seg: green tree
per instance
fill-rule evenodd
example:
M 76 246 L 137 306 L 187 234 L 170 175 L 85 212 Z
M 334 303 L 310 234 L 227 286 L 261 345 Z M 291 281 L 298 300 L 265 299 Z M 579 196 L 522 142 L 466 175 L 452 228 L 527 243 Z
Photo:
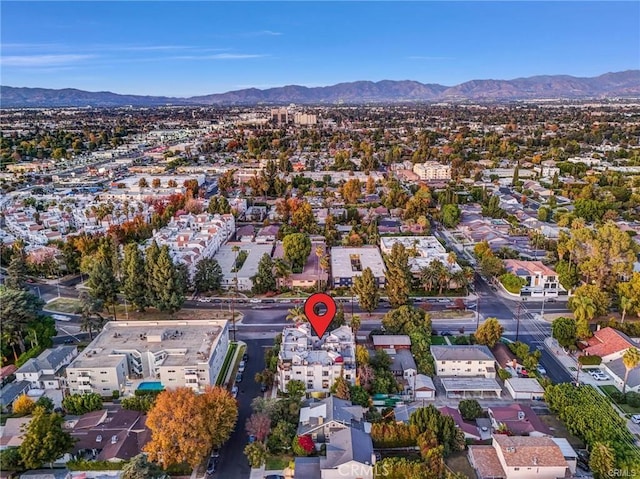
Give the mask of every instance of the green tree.
M 537 219 L 542 222 L 547 222 L 550 220 L 551 216 L 551 212 L 548 208 L 544 207 L 539 207 L 537 215 Z
M 73 394 L 65 397 L 62 402 L 62 406 L 67 413 L 74 415 L 81 415 L 90 412 L 100 410 L 103 405 L 102 397 L 95 393 L 86 393 L 84 394 Z
M 361 326 L 361 319 L 359 315 L 355 314 L 351 317 L 350 321 L 350 325 L 354 333 L 355 336 L 359 330 Z
M 623 382 L 623 387 L 622 392 L 625 393 L 628 376 L 631 371 L 636 368 L 640 365 L 640 350 L 634 347 L 633 347 L 626 350 L 622 357 L 622 360 L 625 367 L 625 374 Z
M 301 233 L 293 233 L 284 237 L 283 242 L 284 257 L 291 264 L 294 271 L 301 272 L 311 251 L 312 245 L 308 235 Z
M 565 348 L 574 348 L 577 340 L 577 327 L 575 319 L 564 317 L 558 317 L 552 323 L 552 337 L 557 340 L 560 345 Z
M 561 259 L 556 266 L 556 271 L 558 274 L 558 279 L 561 284 L 565 289 L 569 290 L 573 290 L 580 282 L 580 277 L 577 266 Z
M 362 275 L 359 275 L 354 278 L 353 291 L 358 297 L 359 305 L 363 310 L 368 312 L 370 316 L 373 311 L 378 307 L 380 296 L 376 279 L 371 269 L 368 267 L 363 270 Z
M 252 468 L 258 468 L 262 467 L 265 463 L 267 459 L 268 455 L 267 450 L 265 446 L 262 442 L 256 441 L 246 445 L 244 449 L 244 453 L 249 463 Z
M 603 442 L 599 442 L 594 444 L 593 448 L 590 454 L 589 463 L 589 467 L 592 471 L 595 479 L 606 479 L 612 477 L 611 472 L 615 470 L 615 454 L 610 445 Z
M 154 291 L 154 295 L 156 299 L 154 306 L 161 311 L 166 311 L 173 313 L 177 311 L 181 308 L 184 301 L 184 294 L 179 287 L 179 277 L 175 266 L 170 256 L 168 246 L 163 245 L 160 250 L 155 266 L 153 269 L 150 286 Z
M 4 282 L 6 287 L 11 289 L 20 290 L 26 289 L 26 283 L 28 270 L 26 260 L 26 254 L 23 248 L 15 247 L 13 251 L 9 265 L 7 268 L 7 274 Z
M 485 345 L 491 348 L 499 341 L 504 331 L 504 328 L 496 318 L 492 317 L 486 319 L 484 323 L 479 326 L 475 334 L 475 337 L 478 344 Z
M 302 381 L 298 380 L 290 380 L 286 386 L 286 390 L 288 395 L 293 401 L 298 402 L 304 397 L 306 393 L 306 389 L 305 385 Z
M 145 454 L 138 454 L 125 463 L 122 469 L 121 479 L 163 479 L 169 476 L 158 466 L 155 463 L 149 462 Z
M 296 432 L 295 425 L 287 421 L 279 421 L 272 430 L 267 440 L 267 445 L 268 449 L 271 454 L 277 454 L 285 452 L 289 450 Z
M 335 379 L 333 386 L 332 384 L 331 393 L 337 398 L 346 400 L 350 400 L 350 386 L 349 382 L 345 379 L 342 370 L 339 377 Z
M 196 265 L 196 269 L 194 277 L 194 286 L 196 294 L 209 291 L 216 291 L 220 289 L 223 275 L 222 270 L 217 260 L 212 258 L 202 258 Z
M 87 291 L 82 291 L 79 296 L 81 311 L 81 330 L 89 333 L 91 341 L 93 338 L 93 332 L 101 330 L 107 320 L 100 314 L 104 309 L 102 300 L 94 298 Z
M 73 445 L 74 441 L 69 433 L 63 430 L 63 426 L 64 420 L 62 416 L 56 413 L 49 413 L 42 407 L 36 407 L 34 411 L 33 416 L 26 428 L 22 443 L 19 449 L 20 456 L 25 467 L 29 469 L 36 469 L 47 463 L 51 463 L 66 453 L 70 451 Z
M 385 258 L 387 269 L 385 275 L 386 281 L 385 288 L 390 304 L 394 309 L 407 304 L 409 297 L 411 283 L 410 272 L 408 261 L 409 256 L 404 246 L 400 243 L 395 243 L 389 255 Z
M 622 282 L 618 284 L 618 292 L 620 299 L 620 306 L 622 310 L 622 323 L 624 320 L 627 312 L 635 313 L 638 316 L 640 316 L 640 273 L 636 272 L 635 271 L 628 282 Z
M 270 255 L 265 253 L 260 260 L 256 273 L 251 279 L 253 283 L 252 288 L 253 293 L 258 294 L 264 294 L 268 292 L 276 290 L 276 281 L 273 273 L 274 265 Z
M 461 218 L 461 212 L 457 204 L 446 204 L 442 206 L 441 215 L 443 225 L 448 228 L 452 228 L 456 227 L 459 223 Z
M 482 416 L 483 410 L 481 406 L 477 400 L 473 399 L 467 399 L 460 401 L 458 408 L 463 418 L 468 421 L 473 421 L 478 418 Z
M 115 273 L 115 269 L 113 259 L 113 253 L 109 247 L 102 243 L 94 259 L 87 283 L 90 295 L 94 298 L 102 301 L 106 307 L 113 306 L 114 319 L 116 316 L 116 306 L 118 302 L 117 294 L 119 289 L 119 285 Z
M 155 305 L 158 300 L 155 289 L 152 284 L 154 271 L 157 265 L 160 249 L 156 241 L 154 239 L 145 252 L 145 276 L 147 283 L 146 291 L 147 293 L 147 303 L 150 305 Z
M 124 247 L 124 257 L 122 267 L 123 276 L 122 279 L 122 287 L 124 296 L 127 301 L 134 306 L 137 311 L 144 311 L 148 304 L 147 289 L 147 284 L 145 274 L 145 267 L 144 258 L 136 243 L 130 243 Z
M 36 296 L 25 290 L 17 290 L 0 286 L 0 318 L 2 318 L 2 349 L 9 348 L 13 350 L 14 358 L 17 362 L 18 353 L 24 353 L 26 348 L 24 343 L 25 335 L 30 327 L 46 326 L 40 315 L 40 309 L 44 306 L 44 302 Z
M 519 294 L 521 290 L 527 283 L 525 279 L 521 278 L 514 274 L 510 272 L 500 275 L 500 281 L 506 290 L 514 294 Z

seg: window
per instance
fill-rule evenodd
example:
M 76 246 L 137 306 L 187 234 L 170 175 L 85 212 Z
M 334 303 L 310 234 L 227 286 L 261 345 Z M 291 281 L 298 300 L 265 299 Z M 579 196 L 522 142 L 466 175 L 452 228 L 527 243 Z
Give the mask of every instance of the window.
M 100 371 L 100 374 L 107 374 L 107 372 L 105 371 Z
M 446 361 L 445 361 L 440 362 L 444 365 L 445 363 L 446 365 Z
M 472 361 L 467 361 L 466 365 L 467 364 L 472 364 Z
M 326 377 L 329 376 L 329 372 L 327 371 L 323 371 L 322 374 L 322 376 Z
M 284 377 L 285 381 L 291 380 L 290 379 L 290 375 L 285 375 L 285 379 Z

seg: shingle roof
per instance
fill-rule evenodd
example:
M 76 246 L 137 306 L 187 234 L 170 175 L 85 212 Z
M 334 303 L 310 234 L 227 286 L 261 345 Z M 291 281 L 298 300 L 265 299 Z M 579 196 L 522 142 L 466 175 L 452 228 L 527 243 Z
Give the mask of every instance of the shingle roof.
M 568 466 L 567 462 L 561 450 L 558 446 L 551 438 L 545 437 L 517 436 L 509 436 L 500 434 L 496 434 L 493 439 L 497 445 L 502 451 L 507 467 L 530 467 L 535 465 L 539 467 Z
M 370 464 L 372 460 L 373 447 L 372 440 L 370 435 L 358 429 L 349 427 L 332 433 L 330 437 L 330 441 L 326 446 L 326 458 L 321 458 L 320 463 L 321 469 L 332 469 L 353 460 L 363 464 L 368 463 Z
M 435 360 L 480 360 L 484 361 L 489 360 L 496 360 L 487 346 L 481 345 L 438 345 L 434 346 L 431 346 L 431 351 Z

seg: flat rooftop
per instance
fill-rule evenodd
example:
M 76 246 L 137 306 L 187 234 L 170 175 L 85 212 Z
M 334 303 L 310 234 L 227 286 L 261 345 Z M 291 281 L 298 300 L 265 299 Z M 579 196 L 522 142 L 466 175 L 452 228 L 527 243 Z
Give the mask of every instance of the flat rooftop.
M 496 380 L 492 378 L 474 377 L 444 377 L 440 379 L 443 386 L 447 392 L 479 391 L 501 391 L 502 389 Z
M 241 251 L 246 251 L 248 255 L 241 268 L 237 273 L 238 278 L 250 278 L 256 274 L 259 262 L 264 254 L 271 256 L 273 248 L 273 244 L 251 243 L 234 242 L 232 243 L 227 243 L 220 248 L 214 257 L 218 262 L 222 270 L 223 276 L 223 284 L 232 282 L 235 277 L 236 273 L 231 272 L 234 266 L 236 256 Z M 233 246 L 237 246 L 241 249 L 237 253 L 233 251 Z
M 369 267 L 375 277 L 383 277 L 385 273 L 386 269 L 382 256 L 377 246 L 364 246 L 362 247 L 333 247 L 331 250 L 331 269 L 333 277 L 349 277 L 360 276 L 365 269 Z
M 192 365 L 198 362 L 208 362 L 221 334 L 227 323 L 227 320 L 204 320 L 176 321 L 168 320 L 166 321 L 112 321 L 107 323 L 102 331 L 70 365 L 69 368 L 95 368 L 115 366 L 122 360 L 122 354 L 128 351 L 156 353 L 166 352 L 166 356 L 161 366 L 179 366 Z

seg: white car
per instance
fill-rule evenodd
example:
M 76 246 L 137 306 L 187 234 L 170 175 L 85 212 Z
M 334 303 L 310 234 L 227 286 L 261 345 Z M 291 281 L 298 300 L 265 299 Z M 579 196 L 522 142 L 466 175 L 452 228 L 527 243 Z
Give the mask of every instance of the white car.
M 592 371 L 590 373 L 595 380 L 602 381 L 610 379 L 608 377 L 608 376 L 600 371 Z
M 239 365 L 239 367 L 238 372 L 243 373 L 245 369 L 246 363 L 245 361 L 241 361 Z
M 631 421 L 635 424 L 640 424 L 640 414 L 636 414 L 631 417 Z
M 236 398 L 238 393 L 238 386 L 236 385 L 235 384 L 232 388 L 231 392 L 233 397 Z

